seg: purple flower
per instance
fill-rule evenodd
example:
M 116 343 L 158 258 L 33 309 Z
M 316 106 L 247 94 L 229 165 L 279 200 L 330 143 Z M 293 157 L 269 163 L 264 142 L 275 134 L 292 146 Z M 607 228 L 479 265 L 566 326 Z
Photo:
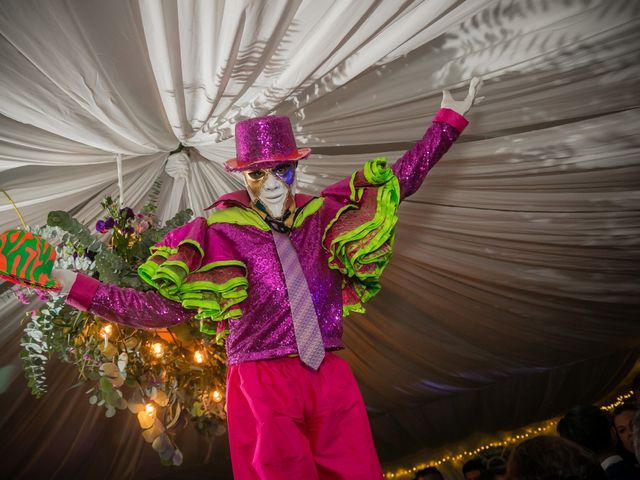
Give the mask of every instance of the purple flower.
M 34 289 L 39 299 L 43 301 L 47 301 L 50 299 L 49 295 L 46 291 L 39 289 Z
M 87 361 L 91 360 L 91 356 L 87 354 L 84 354 L 83 357 L 84 360 Z
M 108 217 L 105 222 L 104 225 L 107 230 L 109 230 L 113 228 L 116 223 L 116 222 L 113 217 Z
M 134 233 L 134 228 L 130 226 L 125 229 L 125 233 L 127 234 L 131 234 Z
M 125 214 L 125 219 L 133 218 L 134 217 L 134 213 L 132 209 L 128 207 L 125 207 L 120 210 L 120 215 L 121 217 L 124 212 Z
M 17 299 L 22 303 L 26 305 L 30 303 L 30 300 L 26 294 L 20 289 L 16 289 L 15 292 Z
M 97 232 L 102 233 L 106 233 L 107 229 L 105 227 L 105 222 L 102 220 L 98 220 L 95 227 Z

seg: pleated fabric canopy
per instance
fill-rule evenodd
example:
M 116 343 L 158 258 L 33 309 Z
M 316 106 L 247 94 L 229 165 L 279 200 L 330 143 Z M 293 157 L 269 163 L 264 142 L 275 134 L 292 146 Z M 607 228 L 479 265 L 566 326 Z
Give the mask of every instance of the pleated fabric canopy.
M 233 125 L 244 118 L 275 113 L 291 117 L 299 144 L 315 151 L 300 167 L 299 189 L 312 195 L 379 155 L 394 161 L 422 135 L 439 106 L 443 87 L 462 97 L 472 75 L 483 77 L 486 100 L 471 111 L 469 128 L 428 177 L 422 189 L 401 205 L 394 259 L 383 277 L 383 290 L 368 306 L 367 313 L 345 320 L 345 352 L 365 397 L 380 458 L 386 468 L 415 465 L 442 447 L 469 444 L 489 434 L 553 417 L 575 404 L 597 402 L 618 386 L 636 362 L 639 342 L 640 264 L 640 88 L 640 4 L 632 0 L 335 0 L 131 1 L 69 0 L 65 1 L 3 0 L 0 11 L 0 187 L 9 193 L 30 225 L 44 224 L 50 210 L 68 210 L 88 225 L 101 216 L 100 198 L 119 195 L 117 163 L 122 164 L 124 204 L 141 208 L 155 181 L 160 183 L 160 215 L 166 219 L 185 206 L 201 215 L 217 196 L 240 187 L 238 179 L 225 173 L 221 163 L 234 155 Z M 230 478 L 226 439 L 209 442 L 188 429 L 178 440 L 185 456 L 184 466 L 168 473 L 141 437 L 134 415 L 121 414 L 108 421 L 74 385 L 77 373 L 71 365 L 53 363 L 48 370 L 49 393 L 41 400 L 30 398 L 18 356 L 24 306 L 11 299 L 0 304 L 0 367 L 10 374 L 0 404 L 1 471 L 13 478 L 197 478 L 183 473 L 198 468 L 212 478 Z M 17 219 L 9 202 L 0 201 L 0 230 L 17 227 Z M 180 144 L 189 148 L 171 155 Z

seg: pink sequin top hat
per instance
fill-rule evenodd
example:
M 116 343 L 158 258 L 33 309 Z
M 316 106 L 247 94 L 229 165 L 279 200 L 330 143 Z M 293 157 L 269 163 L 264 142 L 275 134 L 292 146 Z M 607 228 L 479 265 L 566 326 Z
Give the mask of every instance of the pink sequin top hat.
M 306 158 L 312 150 L 308 148 L 297 149 L 292 127 L 289 118 L 284 116 L 266 116 L 248 119 L 236 124 L 235 131 L 236 153 L 237 157 L 226 161 L 225 168 L 229 171 L 238 171 L 261 168 L 270 168 L 281 162 L 296 161 Z

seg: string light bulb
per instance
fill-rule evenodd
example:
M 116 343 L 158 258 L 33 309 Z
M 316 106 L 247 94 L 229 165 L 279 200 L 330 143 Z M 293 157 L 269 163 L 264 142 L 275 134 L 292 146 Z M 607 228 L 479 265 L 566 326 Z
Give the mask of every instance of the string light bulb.
M 146 404 L 145 405 L 145 410 L 148 416 L 153 417 L 155 414 L 156 409 L 154 405 L 152 403 L 148 403 Z
M 212 397 L 214 402 L 218 403 L 221 402 L 223 397 L 222 396 L 221 392 L 218 390 L 214 390 L 212 393 Z
M 461 453 L 443 456 L 443 458 L 431 460 L 408 469 L 401 468 L 393 472 L 385 472 L 384 478 L 399 478 L 407 476 L 413 471 L 427 467 L 438 466 L 444 463 L 454 462 L 458 462 L 464 459 L 472 458 L 491 448 L 504 447 L 513 446 L 521 441 L 532 437 L 538 435 L 555 430 L 557 419 L 552 419 L 537 427 L 529 427 L 519 433 L 514 433 L 502 440 L 489 442 L 470 451 L 466 450 Z M 609 404 L 599 407 L 605 411 L 610 412 L 617 407 L 627 402 L 633 395 L 633 390 L 617 397 L 615 401 Z
M 158 342 L 151 344 L 151 349 L 153 354 L 156 358 L 160 358 L 163 356 L 164 352 L 164 348 L 162 344 Z
M 194 359 L 196 363 L 200 364 L 204 362 L 204 357 L 203 353 L 199 350 L 196 350 L 194 354 Z
M 106 324 L 101 328 L 99 333 L 102 338 L 106 340 L 106 339 L 110 338 L 113 332 L 113 326 L 110 324 Z

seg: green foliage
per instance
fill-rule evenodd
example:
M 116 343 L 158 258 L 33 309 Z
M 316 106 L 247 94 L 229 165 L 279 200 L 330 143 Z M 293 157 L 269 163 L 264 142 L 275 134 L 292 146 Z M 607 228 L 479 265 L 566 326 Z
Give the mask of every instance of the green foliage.
M 179 465 L 182 461 L 182 454 L 171 437 L 188 422 L 194 422 L 199 432 L 208 435 L 218 435 L 224 432 L 225 411 L 222 396 L 226 374 L 226 366 L 223 349 L 210 338 L 200 332 L 196 321 L 174 327 L 162 335 L 155 331 L 138 330 L 106 322 L 101 318 L 85 312 L 79 312 L 64 304 L 63 296 L 54 295 L 45 305 L 30 315 L 21 344 L 24 368 L 32 393 L 38 398 L 46 393 L 45 364 L 50 355 L 56 352 L 63 361 L 76 365 L 79 375 L 78 387 L 87 383 L 92 386 L 87 391 L 89 403 L 104 409 L 105 417 L 112 417 L 120 410 L 127 409 L 138 416 L 144 439 L 157 451 L 161 461 L 164 465 Z M 188 222 L 193 214 L 190 210 L 179 212 L 161 228 L 153 215 L 162 180 L 157 180 L 150 194 L 150 203 L 138 214 L 107 197 L 101 203 L 108 216 L 96 223 L 97 236 L 66 212 L 58 211 L 49 213 L 48 225 L 64 230 L 56 237 L 62 246 L 56 248 L 61 268 L 79 268 L 103 282 L 143 290 L 149 287 L 137 276 L 137 268 L 149 257 L 149 248 L 163 239 L 169 231 Z M 194 351 L 205 352 L 206 361 L 194 366 Z M 155 344 L 162 344 L 163 354 L 158 356 L 150 347 Z
M 158 200 L 162 187 L 163 181 L 161 177 L 158 177 L 154 182 L 149 191 L 148 197 L 148 201 L 143 209 L 143 213 L 152 213 L 156 211 L 157 207 Z
M 128 263 L 119 256 L 111 251 L 103 250 L 95 257 L 96 267 L 100 280 L 106 283 L 119 284 L 122 275 L 130 273 L 131 267 Z
M 25 327 L 23 336 L 20 342 L 22 349 L 20 353 L 28 386 L 35 397 L 40 399 L 46 392 L 46 378 L 45 367 L 49 357 L 49 342 L 54 326 L 53 321 L 60 313 L 64 306 L 64 298 L 58 298 L 32 314 L 29 321 Z
M 88 228 L 74 218 L 70 216 L 68 212 L 62 211 L 53 211 L 48 213 L 47 225 L 54 227 L 58 227 L 70 234 L 70 240 L 81 245 L 85 251 L 97 252 L 103 249 L 103 244 L 91 234 Z

